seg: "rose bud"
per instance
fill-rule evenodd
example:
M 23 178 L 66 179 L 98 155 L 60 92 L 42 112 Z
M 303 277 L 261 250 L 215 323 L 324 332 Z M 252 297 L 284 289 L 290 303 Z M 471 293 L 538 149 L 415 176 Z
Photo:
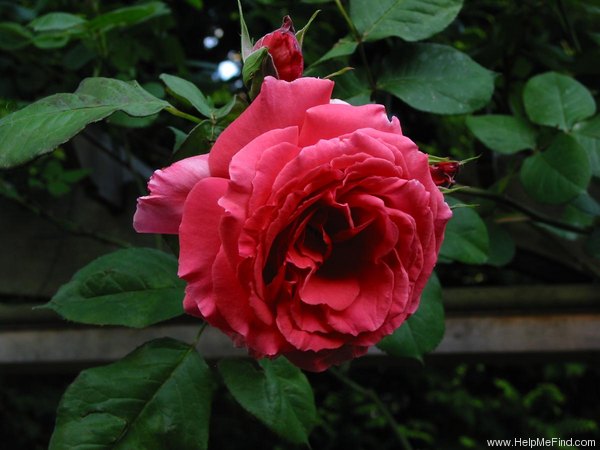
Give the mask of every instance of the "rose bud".
M 454 161 L 449 161 L 447 162 L 441 162 L 436 164 L 430 165 L 430 171 L 434 182 L 437 186 L 448 187 L 452 186 L 455 182 L 454 178 L 457 174 L 461 163 Z
M 277 72 L 277 78 L 287 81 L 292 81 L 302 76 L 303 68 L 303 57 L 300 45 L 295 34 L 292 21 L 289 16 L 284 16 L 282 25 L 279 29 L 267 34 L 256 42 L 252 50 L 255 51 L 266 46 L 273 60 L 274 65 Z

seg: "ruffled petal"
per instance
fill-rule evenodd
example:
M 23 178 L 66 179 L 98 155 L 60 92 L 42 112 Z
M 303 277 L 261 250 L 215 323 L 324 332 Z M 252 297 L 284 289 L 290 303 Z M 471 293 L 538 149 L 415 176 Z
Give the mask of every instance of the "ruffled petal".
M 311 108 L 306 113 L 306 117 L 300 133 L 299 144 L 303 147 L 316 144 L 320 139 L 330 139 L 342 136 L 364 128 L 390 133 L 401 134 L 401 129 L 398 119 L 394 116 L 390 122 L 387 116 L 383 105 L 372 104 L 360 106 L 347 105 L 336 103 L 330 103 Z
M 208 165 L 208 155 L 200 155 L 179 161 L 164 169 L 155 171 L 148 183 L 150 195 L 138 198 L 137 208 L 133 221 L 134 228 L 137 232 L 150 233 L 177 234 L 181 221 L 184 203 L 189 193 L 198 182 L 210 175 Z

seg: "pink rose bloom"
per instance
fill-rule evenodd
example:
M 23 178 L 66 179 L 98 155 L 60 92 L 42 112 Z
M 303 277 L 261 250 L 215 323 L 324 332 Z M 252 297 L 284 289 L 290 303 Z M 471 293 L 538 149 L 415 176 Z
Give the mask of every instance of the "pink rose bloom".
M 367 353 L 367 349 L 395 330 L 418 308 L 421 293 L 433 270 L 451 212 L 431 177 L 427 156 L 402 134 L 398 119 L 389 120 L 382 105 L 353 106 L 330 100 L 333 81 L 304 77 L 290 83 L 267 76 L 260 94 L 247 110 L 221 134 L 209 155 L 194 156 L 155 172 L 149 183 L 150 195 L 139 199 L 133 227 L 139 232 L 180 234 L 179 276 L 188 282 L 184 304 L 185 312 L 202 318 L 231 337 L 239 345 L 246 346 L 254 357 L 284 356 L 303 369 L 317 371 Z
M 266 46 L 273 60 L 273 63 L 277 72 L 278 78 L 287 81 L 292 81 L 300 77 L 303 72 L 303 57 L 300 45 L 295 35 L 292 21 L 289 16 L 285 16 L 281 27 L 273 32 L 267 34 L 258 40 L 253 47 L 253 52 Z

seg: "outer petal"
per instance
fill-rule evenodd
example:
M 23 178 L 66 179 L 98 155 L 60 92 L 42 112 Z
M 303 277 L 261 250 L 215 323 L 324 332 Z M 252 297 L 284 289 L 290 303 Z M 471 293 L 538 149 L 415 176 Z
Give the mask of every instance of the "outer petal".
M 229 164 L 233 155 L 252 140 L 263 133 L 278 128 L 286 128 L 292 126 L 299 126 L 303 123 L 306 110 L 314 106 L 329 103 L 333 85 L 332 81 L 313 78 L 300 78 L 292 82 L 281 81 L 271 77 L 267 77 L 262 86 L 261 92 L 254 101 L 218 138 L 210 153 L 209 162 L 210 171 L 213 176 L 229 177 Z
M 375 104 L 356 106 L 333 103 L 317 106 L 306 111 L 306 118 L 300 134 L 299 146 L 315 145 L 320 139 L 329 139 L 351 133 L 364 128 L 401 135 L 401 128 L 398 119 L 394 116 L 391 121 L 387 117 L 384 106 Z
M 208 155 L 200 155 L 179 161 L 164 169 L 155 171 L 148 183 L 150 195 L 138 198 L 137 208 L 133 221 L 133 226 L 137 232 L 152 233 L 177 234 L 181 221 L 185 199 L 197 182 L 209 176 Z
M 209 177 L 197 183 L 190 193 L 184 207 L 183 217 L 179 232 L 180 243 L 179 266 L 178 275 L 186 280 L 196 274 L 204 274 L 209 271 L 221 246 L 221 241 L 219 235 L 219 227 L 224 211 L 218 204 L 218 200 L 223 196 L 227 189 L 229 181 L 225 179 Z
M 184 308 L 188 313 L 204 317 L 212 324 L 228 332 L 228 327 L 223 326 L 224 322 L 216 308 L 216 302 L 211 274 L 211 269 L 221 246 L 219 235 L 219 223 L 224 212 L 217 202 L 227 188 L 228 180 L 216 178 L 207 178 L 197 183 L 190 193 L 184 207 L 183 217 L 180 229 L 180 247 L 178 275 L 183 278 L 189 283 L 184 301 Z

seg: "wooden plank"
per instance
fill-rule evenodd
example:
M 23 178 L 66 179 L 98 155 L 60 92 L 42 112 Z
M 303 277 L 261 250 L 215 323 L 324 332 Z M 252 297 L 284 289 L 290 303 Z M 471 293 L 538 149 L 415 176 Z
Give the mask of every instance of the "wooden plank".
M 513 354 L 579 352 L 600 354 L 600 314 L 581 314 L 519 315 L 490 316 L 486 315 L 447 318 L 445 338 L 432 355 L 473 354 Z M 173 324 L 152 327 L 141 330 L 111 327 L 58 329 L 54 328 L 0 330 L 0 366 L 31 365 L 71 365 L 84 366 L 112 361 L 123 356 L 138 346 L 151 339 L 168 336 L 192 343 L 198 331 L 198 325 L 182 324 Z M 214 328 L 207 328 L 201 338 L 197 349 L 208 359 L 246 355 L 245 350 L 234 347 L 229 339 Z M 380 351 L 374 348 L 370 355 L 381 355 Z

